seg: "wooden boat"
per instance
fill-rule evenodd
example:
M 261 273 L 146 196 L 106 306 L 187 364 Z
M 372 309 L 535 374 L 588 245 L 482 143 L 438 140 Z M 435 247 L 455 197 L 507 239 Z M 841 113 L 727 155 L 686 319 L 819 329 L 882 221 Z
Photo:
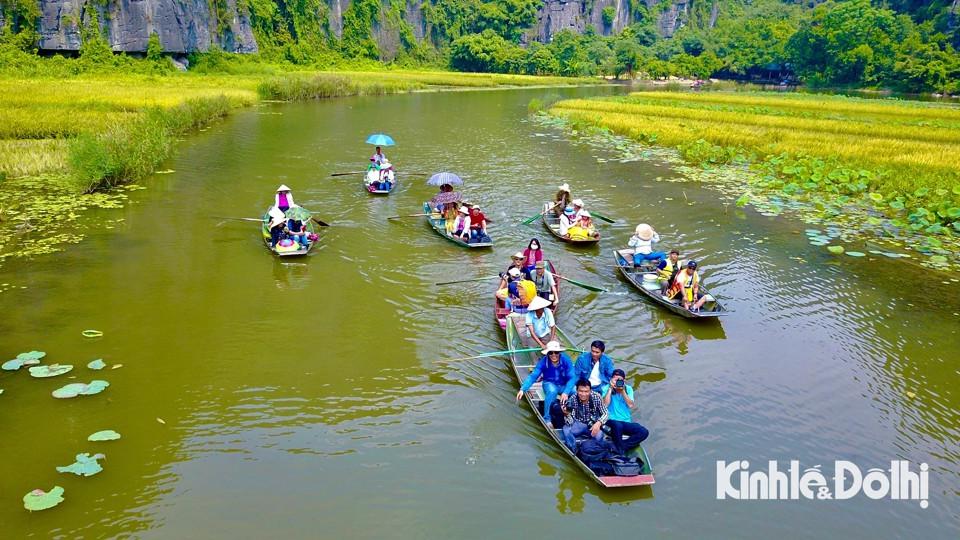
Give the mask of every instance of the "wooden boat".
M 377 195 L 388 195 L 397 187 L 396 174 L 393 174 L 393 177 L 390 182 L 390 189 L 385 190 L 375 187 L 374 183 L 370 181 L 369 174 L 372 169 L 368 169 L 367 173 L 364 177 L 364 187 L 370 194 Z
M 585 239 L 571 239 L 560 234 L 559 231 L 560 226 L 559 223 L 560 219 L 558 215 L 551 210 L 548 210 L 550 203 L 545 203 L 542 217 L 542 221 L 545 227 L 553 236 L 562 241 L 568 243 L 582 246 L 593 245 L 599 242 L 600 238 L 599 233 L 595 238 Z
M 525 398 L 542 426 L 554 441 L 583 472 L 603 487 L 611 488 L 653 485 L 655 481 L 649 458 L 641 445 L 630 452 L 630 457 L 636 457 L 643 462 L 640 474 L 636 476 L 598 476 L 565 445 L 561 429 L 556 429 L 545 421 L 541 409 L 543 401 L 542 383 L 537 382 L 525 394 Z M 511 366 L 520 384 L 530 374 L 541 356 L 536 352 L 512 353 L 510 357 Z M 516 350 L 525 348 L 517 327 L 522 316 L 515 314 L 507 316 L 506 339 L 509 349 Z M 567 348 L 575 348 L 571 340 L 558 327 L 557 332 L 559 341 Z M 574 395 L 571 399 L 577 399 Z
M 279 257 L 292 257 L 305 255 L 313 249 L 317 242 L 310 242 L 307 248 L 303 249 L 300 245 L 295 242 L 292 246 L 286 247 L 279 244 L 275 247 L 270 246 L 271 238 L 269 228 L 270 217 L 268 213 L 264 213 L 261 231 L 266 248 Z M 316 226 L 312 219 L 304 219 L 304 226 L 308 234 L 316 234 L 317 230 Z M 303 210 L 308 216 L 310 211 Z
M 510 309 L 506 307 L 505 302 L 495 296 L 494 315 L 497 322 L 501 329 L 506 329 L 506 318 L 511 313 Z M 553 274 L 557 273 L 554 264 L 549 260 L 545 260 L 546 270 Z M 560 280 L 555 278 L 559 293 L 560 284 Z M 559 306 L 553 309 L 555 315 L 559 307 Z M 522 313 L 519 310 L 518 313 Z
M 487 248 L 492 247 L 493 242 L 485 242 L 469 243 L 458 237 L 448 234 L 446 230 L 446 220 L 438 213 L 432 211 L 429 202 L 424 202 L 423 207 L 427 223 L 436 233 L 449 241 L 466 248 Z
M 625 278 L 654 303 L 663 307 L 683 317 L 693 319 L 700 319 L 715 318 L 730 313 L 711 295 L 712 300 L 708 300 L 702 307 L 700 311 L 693 312 L 684 308 L 679 298 L 669 300 L 660 294 L 659 288 L 652 290 L 645 289 L 642 276 L 651 274 L 656 275 L 657 271 L 634 269 L 632 260 L 628 260 L 622 251 L 613 251 L 616 265 Z M 700 290 L 705 296 L 709 294 L 706 288 L 701 283 Z

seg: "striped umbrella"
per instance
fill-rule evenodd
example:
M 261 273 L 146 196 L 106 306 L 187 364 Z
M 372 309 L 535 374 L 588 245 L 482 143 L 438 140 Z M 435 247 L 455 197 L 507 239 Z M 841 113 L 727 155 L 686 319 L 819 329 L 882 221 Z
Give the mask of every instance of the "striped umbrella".
M 440 186 L 444 184 L 457 185 L 462 185 L 463 181 L 460 177 L 453 173 L 449 172 L 441 172 L 433 175 L 430 178 L 427 182 L 428 185 L 436 186 Z

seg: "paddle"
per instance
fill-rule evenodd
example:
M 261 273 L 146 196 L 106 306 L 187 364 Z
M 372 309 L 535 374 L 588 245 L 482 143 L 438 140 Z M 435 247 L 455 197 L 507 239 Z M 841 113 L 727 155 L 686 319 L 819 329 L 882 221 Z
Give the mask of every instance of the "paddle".
M 595 211 L 590 211 L 591 215 L 601 220 L 611 224 L 616 223 L 616 221 L 599 213 Z
M 491 276 L 479 278 L 470 279 L 445 282 L 440 282 L 434 284 L 436 285 L 443 285 L 464 283 L 468 282 L 472 282 L 483 281 L 496 278 L 500 278 L 499 274 L 494 276 Z
M 331 226 L 327 223 L 315 217 L 311 217 L 311 219 L 319 225 L 324 227 L 328 227 Z
M 404 218 L 411 217 L 417 217 L 428 216 L 432 214 L 424 213 L 419 213 L 417 214 L 403 215 L 391 216 L 387 218 L 388 220 Z
M 529 348 L 512 350 L 496 351 L 468 357 L 444 360 L 448 362 L 453 361 L 458 361 L 482 358 L 488 357 L 501 356 L 508 354 L 515 353 L 533 352 L 543 350 L 539 347 L 534 348 Z
M 659 369 L 665 371 L 664 367 L 638 362 L 631 361 L 626 363 Z M 575 348 L 566 348 L 565 350 L 569 351 L 573 351 L 583 353 L 589 353 L 590 351 L 583 350 Z M 618 360 L 611 358 L 612 362 L 619 362 Z
M 553 209 L 558 203 L 556 202 L 542 212 L 536 215 L 526 219 L 520 223 L 526 226 L 530 224 L 537 219 L 538 219 L 546 213 Z
M 212 218 L 217 219 L 237 220 L 242 221 L 263 222 L 263 219 L 257 218 L 247 218 L 233 217 L 215 216 L 211 216 Z
M 331 177 L 345 176 L 359 174 L 364 174 L 368 171 L 357 171 L 355 172 L 351 172 L 335 173 L 328 175 Z
M 575 285 L 590 291 L 597 292 L 607 292 L 607 290 L 600 287 L 595 286 L 583 283 L 552 272 L 550 273 L 556 277 L 567 281 Z

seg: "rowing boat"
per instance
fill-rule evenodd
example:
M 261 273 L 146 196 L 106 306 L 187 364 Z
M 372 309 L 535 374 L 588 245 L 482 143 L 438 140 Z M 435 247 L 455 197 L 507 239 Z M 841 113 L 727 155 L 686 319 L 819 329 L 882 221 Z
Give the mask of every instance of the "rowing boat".
M 317 242 L 309 242 L 308 247 L 304 249 L 295 241 L 289 245 L 280 245 L 287 243 L 282 241 L 275 246 L 271 246 L 271 237 L 269 227 L 270 218 L 269 210 L 263 215 L 261 231 L 263 240 L 267 249 L 280 257 L 292 257 L 305 255 L 311 251 Z M 295 216 L 303 221 L 304 227 L 308 234 L 316 234 L 317 230 L 309 212 L 301 207 L 290 208 L 286 213 L 288 218 Z M 296 214 L 291 214 L 291 212 L 296 212 Z
M 582 239 L 572 239 L 566 236 L 560 234 L 559 230 L 560 226 L 560 219 L 558 215 L 550 209 L 550 203 L 545 203 L 543 213 L 541 217 L 544 227 L 555 237 L 564 242 L 576 245 L 584 246 L 596 244 L 600 239 L 599 232 L 594 238 Z
M 497 322 L 501 329 L 505 329 L 507 322 L 506 323 L 507 316 L 513 311 L 505 306 L 505 302 L 495 295 L 494 315 Z M 556 270 L 551 260 L 545 260 L 546 271 L 550 272 L 552 274 L 556 275 Z M 554 278 L 558 288 L 558 292 L 559 294 L 560 280 Z M 559 306 L 551 308 L 555 315 Z
M 649 270 L 635 269 L 632 261 L 628 260 L 621 251 L 614 251 L 615 263 L 624 277 L 637 289 L 656 304 L 661 306 L 683 317 L 693 319 L 707 319 L 726 315 L 730 312 L 724 308 L 719 301 L 712 296 L 702 284 L 699 291 L 713 300 L 708 300 L 699 311 L 691 311 L 684 308 L 679 298 L 668 299 L 660 294 L 660 286 L 656 281 L 656 288 L 647 289 L 644 284 L 643 275 L 657 275 L 656 270 Z
M 523 395 L 542 426 L 554 441 L 581 470 L 600 485 L 608 488 L 652 485 L 655 481 L 649 458 L 641 445 L 631 451 L 629 457 L 637 457 L 642 463 L 640 474 L 636 476 L 599 476 L 594 472 L 565 445 L 561 429 L 556 429 L 545 421 L 540 408 L 544 406 L 541 382 L 537 382 Z M 511 353 L 510 360 L 514 373 L 521 384 L 534 368 L 540 356 L 535 352 L 525 352 L 521 353 Z M 517 350 L 525 348 L 518 328 L 522 315 L 513 314 L 507 316 L 506 339 L 509 349 Z M 577 349 L 567 335 L 557 328 L 558 339 L 565 348 Z M 577 399 L 574 395 L 571 399 Z
M 485 248 L 492 247 L 493 242 L 481 242 L 469 243 L 460 238 L 447 233 L 446 226 L 446 220 L 439 213 L 432 211 L 429 202 L 424 202 L 423 207 L 427 223 L 436 233 L 449 241 L 467 248 Z

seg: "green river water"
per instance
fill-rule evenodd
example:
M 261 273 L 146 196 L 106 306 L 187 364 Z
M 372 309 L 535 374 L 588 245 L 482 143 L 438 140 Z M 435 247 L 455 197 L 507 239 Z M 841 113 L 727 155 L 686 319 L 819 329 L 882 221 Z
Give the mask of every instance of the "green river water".
M 34 349 L 48 352 L 45 361 L 75 364 L 72 374 L 35 380 L 25 372 L 0 372 L 0 537 L 321 538 L 685 537 L 690 538 L 957 538 L 960 531 L 960 376 L 960 288 L 946 276 L 892 260 L 838 258 L 807 244 L 801 223 L 719 203 L 716 193 L 695 183 L 654 182 L 676 174 L 658 161 L 629 161 L 526 118 L 530 98 L 594 95 L 618 90 L 603 88 L 432 93 L 269 105 L 239 113 L 184 143 L 177 156 L 162 166 L 177 172 L 147 179 L 125 209 L 96 211 L 121 222 L 56 255 L 7 262 L 0 270 L 0 282 L 23 286 L 0 294 L 0 357 Z M 558 324 L 582 343 L 603 338 L 636 389 L 638 419 L 652 431 L 646 444 L 658 480 L 652 488 L 606 491 L 590 482 L 545 435 L 527 407 L 513 402 L 517 386 L 505 358 L 445 361 L 505 347 L 492 313 L 493 282 L 437 287 L 434 282 L 496 274 L 531 237 L 538 237 L 562 274 L 611 289 L 599 295 L 564 284 Z M 929 463 L 929 508 L 914 501 L 871 500 L 862 494 L 847 501 L 717 501 L 716 461 L 739 459 L 762 471 L 769 459 L 823 467 L 829 477 L 834 460 L 849 459 L 862 469 L 887 467 L 894 458 Z M 406 176 L 390 198 L 369 197 L 355 178 L 329 179 L 332 172 L 358 170 L 371 151 L 361 141 L 375 130 L 388 132 L 400 143 L 386 152 L 401 171 L 453 170 L 466 178 L 464 190 L 493 220 L 494 249 L 475 254 L 440 239 L 417 218 L 388 222 L 386 216 L 413 213 L 436 191 L 419 176 Z M 653 307 L 614 272 L 611 250 L 624 245 L 640 220 L 654 224 L 665 242 L 701 260 L 706 282 L 734 313 L 720 323 L 694 324 Z M 257 225 L 212 216 L 259 217 L 279 182 L 292 186 L 296 200 L 332 224 L 309 258 L 279 261 L 262 246 Z M 516 227 L 565 181 L 594 209 L 624 221 L 621 227 L 603 226 L 600 247 L 580 251 L 553 241 L 539 225 Z M 50 511 L 27 513 L 20 500 L 30 489 L 64 486 L 66 501 Z M 81 452 L 104 452 L 103 472 L 87 479 L 55 472 Z M 65 383 L 105 379 L 112 385 L 100 395 L 57 401 L 49 393 Z M 120 441 L 90 444 L 85 437 L 104 428 L 123 433 Z M 95 372 L 84 366 L 95 357 L 124 367 Z M 102 339 L 82 338 L 84 328 L 104 331 Z

